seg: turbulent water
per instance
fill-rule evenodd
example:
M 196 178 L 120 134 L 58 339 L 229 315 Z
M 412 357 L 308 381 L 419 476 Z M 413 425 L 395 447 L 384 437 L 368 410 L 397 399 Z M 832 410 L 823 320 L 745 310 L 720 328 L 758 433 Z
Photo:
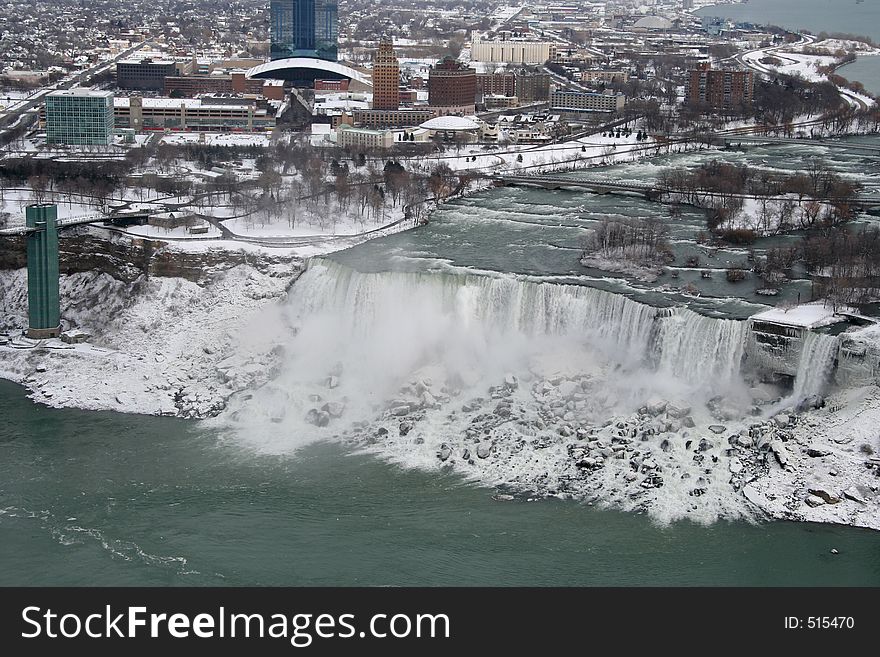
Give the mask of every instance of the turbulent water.
M 284 317 L 288 337 L 278 375 L 263 388 L 233 400 L 223 421 L 262 451 L 286 452 L 320 439 L 344 440 L 366 447 L 406 466 L 431 469 L 455 463 L 465 477 L 487 484 L 554 495 L 561 493 L 630 509 L 645 507 L 662 520 L 690 517 L 708 522 L 721 517 L 738 518 L 748 515 L 724 479 L 704 482 L 702 466 L 686 461 L 674 448 L 643 444 L 640 459 L 670 462 L 669 472 L 681 478 L 638 488 L 653 491 L 650 501 L 630 492 L 624 483 L 629 460 L 607 470 L 607 483 L 600 476 L 583 482 L 565 434 L 592 431 L 599 440 L 615 420 L 646 436 L 680 428 L 679 419 L 657 424 L 636 413 L 652 405 L 669 403 L 702 421 L 711 421 L 703 403 L 724 398 L 726 417 L 743 413 L 749 401 L 741 375 L 745 322 L 710 318 L 681 307 L 657 308 L 608 291 L 582 285 L 550 283 L 525 276 L 434 272 L 361 272 L 331 259 L 316 259 L 296 283 L 286 303 Z M 690 500 L 695 485 L 712 492 L 698 509 Z
M 793 401 L 800 402 L 812 396 L 822 395 L 825 391 L 837 354 L 839 344 L 837 336 L 808 332 L 805 339 L 794 383 L 794 389 L 792 395 Z
M 366 421 L 375 414 L 375 404 L 389 404 L 399 387 L 421 372 L 435 372 L 451 389 L 473 391 L 503 379 L 510 372 L 527 379 L 542 373 L 573 367 L 607 378 L 606 389 L 613 409 L 624 413 L 640 406 L 651 396 L 707 399 L 716 394 L 733 394 L 740 382 L 745 326 L 741 321 L 709 318 L 682 307 L 661 309 L 591 286 L 542 282 L 526 276 L 432 272 L 362 272 L 328 259 L 315 259 L 291 291 L 284 313 L 291 336 L 282 371 L 272 383 L 237 410 L 251 422 L 255 411 L 270 425 L 298 421 L 317 402 L 310 400 L 331 376 L 338 380 L 331 396 Z

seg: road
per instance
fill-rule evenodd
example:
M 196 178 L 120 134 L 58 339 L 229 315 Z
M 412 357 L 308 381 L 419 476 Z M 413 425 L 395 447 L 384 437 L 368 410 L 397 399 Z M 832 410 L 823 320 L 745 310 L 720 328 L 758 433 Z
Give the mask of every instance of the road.
M 0 136 L 8 130 L 18 124 L 24 115 L 36 109 L 43 101 L 46 94 L 59 90 L 74 88 L 90 77 L 99 73 L 146 46 L 150 42 L 144 41 L 120 53 L 112 59 L 100 62 L 71 78 L 62 80 L 37 92 L 5 113 L 0 119 L 0 123 L 3 127 L 0 131 Z
M 781 52 L 790 49 L 795 46 L 804 46 L 814 43 L 816 39 L 811 35 L 799 34 L 800 42 L 789 44 L 783 44 L 754 50 L 732 56 L 732 59 L 742 66 L 762 75 L 775 75 L 777 72 L 773 68 L 764 66 L 754 61 L 747 56 L 758 53 L 771 54 L 774 52 Z M 851 106 L 859 110 L 868 110 L 869 104 L 859 96 L 848 90 L 840 87 L 837 87 L 839 93 L 844 100 Z

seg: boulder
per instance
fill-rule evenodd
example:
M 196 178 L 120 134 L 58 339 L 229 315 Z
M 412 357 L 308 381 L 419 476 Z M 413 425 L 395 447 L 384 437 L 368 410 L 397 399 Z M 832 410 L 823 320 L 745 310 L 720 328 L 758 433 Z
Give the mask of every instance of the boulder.
M 516 390 L 519 384 L 516 376 L 509 372 L 504 379 L 504 383 L 505 387 L 509 390 Z
M 325 411 L 312 408 L 306 413 L 306 421 L 320 427 L 324 427 L 328 425 L 330 421 L 330 415 Z
M 440 449 L 438 453 L 438 458 L 443 462 L 447 461 L 451 457 L 452 452 L 450 448 L 444 444 Z
M 805 503 L 809 506 L 814 508 L 825 504 L 824 500 L 817 496 L 812 495 L 808 495 L 805 500 Z
M 575 392 L 579 389 L 579 385 L 573 381 L 567 380 L 560 383 L 557 389 L 562 397 L 566 399 L 572 397 Z
M 329 402 L 322 405 L 322 410 L 327 412 L 331 418 L 337 418 L 341 417 L 344 412 L 345 408 L 345 404 L 341 402 Z
M 491 454 L 493 447 L 491 443 L 486 441 L 480 443 L 477 447 L 477 456 L 482 459 L 488 458 Z
M 775 439 L 770 442 L 770 450 L 774 453 L 779 464 L 784 467 L 788 464 L 788 459 L 787 452 L 784 445 L 781 440 Z
M 832 453 L 829 451 L 820 449 L 812 447 L 810 447 L 806 450 L 808 455 L 808 456 L 816 458 L 823 457 L 830 455 Z
M 693 428 L 695 427 L 695 423 L 691 416 L 687 415 L 689 416 L 685 416 L 682 420 L 682 426 L 686 428 Z
M 647 413 L 654 416 L 658 416 L 667 410 L 668 402 L 661 399 L 653 398 L 649 399 L 646 405 Z
M 844 497 L 861 504 L 865 504 L 870 494 L 869 490 L 860 486 L 853 486 L 843 491 Z
M 420 398 L 420 403 L 423 408 L 430 409 L 435 409 L 440 407 L 440 405 L 436 398 L 428 391 L 426 390 L 421 393 Z
M 816 486 L 808 488 L 808 493 L 813 496 L 821 498 L 825 504 L 836 504 L 841 502 L 840 497 L 826 487 L 820 486 Z
M 687 406 L 683 406 L 678 404 L 667 404 L 666 411 L 669 416 L 680 419 L 688 415 L 691 411 L 691 407 Z
M 413 423 L 408 421 L 400 422 L 399 429 L 399 436 L 405 436 L 411 431 L 413 427 Z
M 743 469 L 743 465 L 739 459 L 732 459 L 729 464 L 729 470 L 732 474 L 736 474 L 740 473 Z
M 406 416 L 410 412 L 410 408 L 407 404 L 402 406 L 396 406 L 391 409 L 391 413 L 393 416 L 400 417 Z
M 785 428 L 789 425 L 790 421 L 788 414 L 778 414 L 772 418 L 773 422 L 780 428 Z
M 721 425 L 710 425 L 708 428 L 709 430 L 718 435 L 722 434 L 727 430 L 725 426 Z
M 747 484 L 742 490 L 744 496 L 748 501 L 757 506 L 763 508 L 768 502 L 768 500 L 764 494 L 759 491 L 751 484 Z

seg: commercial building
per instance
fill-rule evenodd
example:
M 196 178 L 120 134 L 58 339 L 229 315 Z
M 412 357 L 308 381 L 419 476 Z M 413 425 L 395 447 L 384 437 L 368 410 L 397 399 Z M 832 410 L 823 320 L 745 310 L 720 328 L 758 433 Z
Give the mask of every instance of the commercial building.
M 337 0 L 270 0 L 270 30 L 271 36 L 270 55 L 272 60 L 296 57 L 316 58 L 331 61 L 337 61 Z
M 686 100 L 687 104 L 696 106 L 705 105 L 715 109 L 728 109 L 751 105 L 753 101 L 754 89 L 754 80 L 752 71 L 734 70 L 713 70 L 707 63 L 698 68 L 690 71 L 686 88 Z
M 46 95 L 45 106 L 47 140 L 49 144 L 84 145 L 111 145 L 114 126 L 113 93 L 108 91 L 95 91 L 77 88 L 77 89 L 55 91 Z
M 516 96 L 516 75 L 511 71 L 504 72 L 480 73 L 476 74 L 476 97 L 479 99 L 489 96 Z
M 474 61 L 517 64 L 542 64 L 556 57 L 556 45 L 549 41 L 536 41 L 520 39 L 498 40 L 484 41 L 477 37 L 472 40 L 471 49 L 471 59 Z
M 353 110 L 353 122 L 357 125 L 369 128 L 400 128 L 417 126 L 438 115 L 434 108 L 422 108 L 418 109 L 378 110 Z
M 581 81 L 588 83 L 624 84 L 628 81 L 629 74 L 625 71 L 617 70 L 586 70 L 581 72 Z
M 332 80 L 316 79 L 314 82 L 314 91 L 349 91 L 350 80 L 346 79 Z
M 142 98 L 138 95 L 130 98 L 116 98 L 114 102 L 115 124 L 121 128 L 130 128 L 140 131 L 162 130 L 183 131 L 255 132 L 271 130 L 275 125 L 274 113 L 267 107 L 257 107 L 257 100 L 234 96 L 209 96 L 193 99 Z
M 177 75 L 178 71 L 176 63 L 172 60 L 147 58 L 137 59 L 132 58 L 118 62 L 116 68 L 117 86 L 121 89 L 162 92 L 164 88 L 164 81 L 165 77 Z
M 266 82 L 258 79 L 248 79 L 243 71 L 229 74 L 196 75 L 184 76 L 169 76 L 164 79 L 164 95 L 176 97 L 194 97 L 201 94 L 221 94 L 225 93 L 252 94 L 261 95 Z
M 373 93 L 373 108 L 381 110 L 397 110 L 400 105 L 400 72 L 399 63 L 395 55 L 392 41 L 382 39 L 373 62 L 372 71 Z
M 337 144 L 342 147 L 360 147 L 369 149 L 382 148 L 388 148 L 392 146 L 394 142 L 394 136 L 392 132 L 387 130 L 376 130 L 360 128 L 353 128 L 344 124 L 339 126 L 337 134 Z
M 542 73 L 527 71 L 522 71 L 516 74 L 516 83 L 515 94 L 519 99 L 521 103 L 544 102 L 549 100 L 550 92 L 550 75 L 546 73 Z
M 430 69 L 428 82 L 429 100 L 429 105 L 436 108 L 442 113 L 473 114 L 475 110 L 476 86 L 476 71 L 451 57 L 447 56 Z
M 551 94 L 550 102 L 552 109 L 576 112 L 618 112 L 624 109 L 627 97 L 623 94 L 596 93 L 563 91 L 556 91 Z

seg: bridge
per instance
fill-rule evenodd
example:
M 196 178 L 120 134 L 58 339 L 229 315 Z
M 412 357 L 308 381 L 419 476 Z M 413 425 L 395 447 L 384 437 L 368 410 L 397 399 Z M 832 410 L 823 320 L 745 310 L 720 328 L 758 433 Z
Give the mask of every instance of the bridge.
M 568 179 L 543 175 L 508 175 L 498 174 L 490 177 L 495 181 L 506 186 L 529 185 L 553 190 L 575 188 L 583 189 L 598 194 L 640 194 L 653 199 L 668 191 L 650 183 L 628 182 L 601 177 L 577 178 Z
M 752 144 L 769 144 L 786 145 L 790 144 L 816 146 L 831 148 L 836 148 L 859 151 L 872 155 L 880 156 L 880 146 L 822 139 L 799 138 L 766 137 L 751 135 L 745 136 L 723 135 L 724 142 L 728 145 L 749 143 Z
M 603 177 L 565 178 L 542 175 L 511 175 L 497 174 L 489 177 L 498 184 L 508 186 L 529 185 L 551 190 L 570 189 L 579 189 L 598 194 L 642 195 L 649 200 L 659 200 L 665 194 L 685 193 L 683 191 L 669 188 L 650 183 L 617 180 Z M 870 196 L 860 196 L 847 199 L 851 204 L 866 209 L 880 208 L 880 194 Z M 698 195 L 707 197 L 718 196 L 741 198 L 763 198 L 758 196 L 747 194 L 723 193 L 708 191 L 700 191 Z M 832 202 L 836 199 L 824 199 Z
M 106 215 L 102 213 L 92 213 L 94 214 L 79 215 L 56 220 L 55 225 L 56 230 L 101 222 L 112 222 L 114 215 Z M 9 236 L 22 236 L 37 232 L 39 228 L 24 225 L 12 228 L 0 229 L 0 237 Z

